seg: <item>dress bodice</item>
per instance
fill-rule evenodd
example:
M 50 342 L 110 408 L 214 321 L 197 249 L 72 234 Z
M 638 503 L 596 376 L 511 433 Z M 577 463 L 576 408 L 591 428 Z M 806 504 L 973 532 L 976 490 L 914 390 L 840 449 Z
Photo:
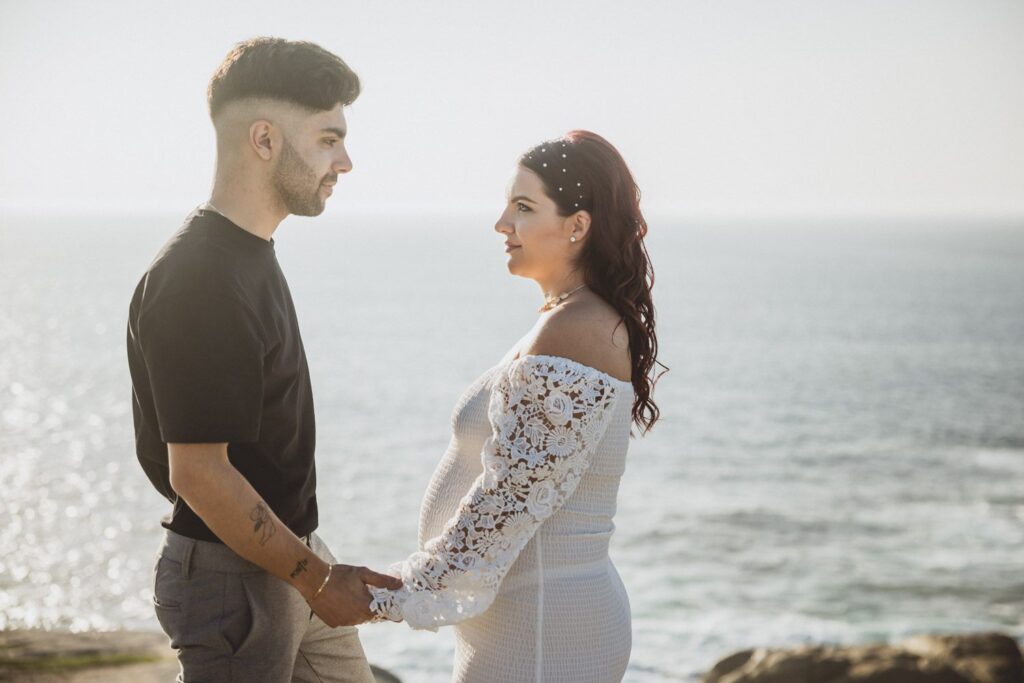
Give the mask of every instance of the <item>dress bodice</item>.
M 380 618 L 407 622 L 411 627 L 431 630 L 450 624 L 456 631 L 455 683 L 512 682 L 614 683 L 622 678 L 631 648 L 630 610 L 626 592 L 608 554 L 619 483 L 624 470 L 632 420 L 633 385 L 566 358 L 532 355 L 506 358 L 476 379 L 459 398 L 451 415 L 451 440 L 433 475 L 421 507 L 418 550 L 391 569 L 402 578 L 403 587 L 395 591 L 371 587 L 371 609 Z
M 544 536 L 562 536 L 557 545 L 573 546 L 568 562 L 598 560 L 607 555 L 608 542 L 614 530 L 613 520 L 619 483 L 624 472 L 631 428 L 632 385 L 610 378 L 619 385 L 621 393 L 606 431 L 594 452 L 592 461 L 573 495 L 543 524 Z M 419 528 L 419 546 L 442 533 L 446 522 L 454 515 L 462 498 L 482 472 L 481 451 L 491 432 L 488 416 L 488 405 L 494 386 L 508 366 L 510 358 L 486 371 L 467 387 L 457 401 L 451 414 L 451 440 L 432 477 L 421 506 Z M 516 562 L 505 580 L 528 569 L 530 562 Z M 549 553 L 549 556 L 561 556 L 565 553 Z

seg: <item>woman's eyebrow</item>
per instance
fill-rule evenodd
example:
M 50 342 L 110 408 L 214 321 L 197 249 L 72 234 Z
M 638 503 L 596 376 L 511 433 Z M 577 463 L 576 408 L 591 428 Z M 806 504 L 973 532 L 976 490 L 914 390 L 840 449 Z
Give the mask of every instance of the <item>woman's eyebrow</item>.
M 513 197 L 508 201 L 512 202 L 521 201 L 525 201 L 534 204 L 538 203 L 528 197 L 523 195 L 518 195 Z

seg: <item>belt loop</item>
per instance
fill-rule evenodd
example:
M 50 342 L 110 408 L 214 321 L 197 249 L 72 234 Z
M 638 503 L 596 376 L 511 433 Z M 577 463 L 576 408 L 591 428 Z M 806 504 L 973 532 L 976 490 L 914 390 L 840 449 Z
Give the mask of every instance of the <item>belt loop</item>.
M 189 538 L 185 547 L 181 563 L 182 578 L 189 579 L 191 575 L 192 563 L 191 561 L 194 549 L 196 545 L 196 540 Z

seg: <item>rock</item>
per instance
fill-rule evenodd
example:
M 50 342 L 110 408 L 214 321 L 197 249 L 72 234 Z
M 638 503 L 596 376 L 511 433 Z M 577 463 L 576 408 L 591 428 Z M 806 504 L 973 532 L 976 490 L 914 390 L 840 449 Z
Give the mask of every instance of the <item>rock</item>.
M 896 645 L 810 646 L 791 649 L 771 649 L 761 648 L 737 652 L 719 661 L 705 677 L 703 683 L 1024 683 L 1024 661 L 1016 641 L 1005 635 L 990 633 L 986 634 L 916 636 Z
M 35 630 L 0 631 L 0 681 L 26 683 L 115 683 L 121 681 L 135 683 L 162 683 L 173 679 L 179 668 L 163 634 L 143 632 L 97 632 L 75 633 Z
M 826 647 L 808 647 L 795 650 L 772 650 L 761 648 L 738 653 L 718 662 L 705 679 L 705 683 L 792 683 L 799 681 L 832 681 L 839 675 L 844 674 L 849 667 L 848 661 L 833 658 Z
M 958 671 L 964 674 L 972 681 L 979 683 L 1001 683 L 1010 681 L 1017 683 L 1024 681 L 1024 659 L 1016 641 L 1008 636 L 995 633 L 973 636 L 952 636 L 928 635 L 914 637 L 901 644 L 909 651 L 926 657 L 953 661 Z
M 375 683 L 401 683 L 400 679 L 393 674 L 381 668 L 371 664 L 371 670 L 375 679 Z
M 0 631 L 0 683 L 166 683 L 174 680 L 179 670 L 178 664 L 164 634 L 152 632 L 94 632 L 76 633 L 36 630 Z M 399 679 L 389 672 L 376 666 L 371 666 L 376 683 L 400 683 Z

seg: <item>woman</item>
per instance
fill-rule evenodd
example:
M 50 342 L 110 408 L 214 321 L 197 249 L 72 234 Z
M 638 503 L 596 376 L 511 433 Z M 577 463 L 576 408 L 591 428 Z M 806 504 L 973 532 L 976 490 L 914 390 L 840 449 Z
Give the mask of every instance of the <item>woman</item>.
M 494 229 L 505 237 L 509 272 L 536 280 L 546 298 L 537 324 L 504 357 L 466 390 L 453 412 L 453 438 L 432 479 L 421 510 L 420 550 L 396 567 L 405 585 L 397 590 L 370 588 L 377 620 L 405 621 L 414 628 L 435 630 L 442 625 L 456 626 L 455 682 L 530 681 L 620 681 L 627 666 L 631 643 L 630 610 L 625 590 L 607 554 L 617 494 L 633 422 L 646 432 L 660 415 L 651 395 L 657 347 L 650 287 L 654 279 L 643 241 L 647 228 L 638 206 L 639 190 L 619 153 L 598 134 L 575 130 L 564 137 L 536 146 L 521 157 L 505 209 Z

